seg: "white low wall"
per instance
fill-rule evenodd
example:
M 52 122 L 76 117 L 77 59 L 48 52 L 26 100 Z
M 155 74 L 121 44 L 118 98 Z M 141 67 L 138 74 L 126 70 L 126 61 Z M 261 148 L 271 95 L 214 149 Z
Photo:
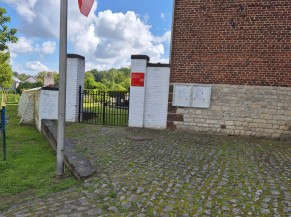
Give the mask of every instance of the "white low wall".
M 152 66 L 147 68 L 147 73 L 145 89 L 145 101 L 144 124 L 144 128 L 156 128 L 165 129 L 167 126 L 167 115 L 168 105 L 169 85 L 169 81 L 170 71 L 169 67 L 159 67 L 159 65 L 155 65 L 157 66 Z
M 58 120 L 58 97 L 59 93 L 57 88 L 43 87 L 45 88 L 38 88 L 30 90 L 24 91 L 20 98 L 18 109 L 18 116 L 21 117 L 21 123 L 28 124 L 35 124 L 38 129 L 41 130 L 41 120 L 43 119 Z M 84 85 L 85 61 L 84 57 L 78 55 L 72 54 L 68 54 L 67 67 L 66 105 L 66 121 L 70 122 L 74 122 L 78 121 L 79 101 L 79 86 L 83 87 Z
M 39 98 L 40 90 L 42 88 L 34 88 L 34 89 L 23 91 L 23 92 L 20 98 L 18 108 L 18 114 L 17 116 L 21 118 L 20 121 L 21 124 L 26 124 L 31 125 L 35 124 L 35 117 L 39 118 L 38 117 L 38 114 L 37 116 L 35 115 L 38 111 L 35 110 L 35 106 L 39 104 L 38 102 Z

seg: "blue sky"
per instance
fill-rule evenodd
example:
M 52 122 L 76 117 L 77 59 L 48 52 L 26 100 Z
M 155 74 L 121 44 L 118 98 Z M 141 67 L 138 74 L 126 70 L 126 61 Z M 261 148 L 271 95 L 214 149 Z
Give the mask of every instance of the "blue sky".
M 101 70 L 114 67 L 117 68 L 130 65 L 130 54 L 145 54 L 150 56 L 152 62 L 168 62 L 169 57 L 172 15 L 172 8 L 173 0 L 164 0 L 160 1 L 148 0 L 139 1 L 135 0 L 101 0 L 95 1 L 91 12 L 87 18 L 79 13 L 78 4 L 78 0 L 68 0 L 69 5 L 68 26 L 68 53 L 76 53 L 86 57 L 86 71 L 95 68 Z M 9 45 L 12 58 L 12 66 L 14 71 L 35 75 L 40 71 L 58 71 L 59 28 L 59 14 L 60 0 L 23 0 L 19 1 L 9 0 L 0 0 L 0 7 L 5 7 L 12 21 L 9 26 L 18 29 L 19 43 Z

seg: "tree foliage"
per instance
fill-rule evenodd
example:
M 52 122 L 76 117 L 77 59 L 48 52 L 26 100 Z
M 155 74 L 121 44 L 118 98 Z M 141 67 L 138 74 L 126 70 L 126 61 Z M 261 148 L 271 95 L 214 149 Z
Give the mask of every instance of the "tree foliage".
M 6 24 L 10 22 L 10 17 L 6 15 L 6 9 L 0 7 L 0 86 L 3 90 L 2 95 L 2 100 L 1 104 L 4 105 L 6 104 L 6 94 L 7 90 L 13 83 L 13 73 L 11 67 L 9 63 L 10 59 L 10 52 L 9 54 L 7 43 L 9 42 L 16 43 L 18 39 L 15 35 L 17 31 L 15 28 L 9 29 L 9 28 Z
M 109 70 L 105 71 L 99 71 L 96 69 L 86 72 L 85 77 L 85 88 L 88 89 L 92 89 L 118 91 L 127 91 L 130 85 L 130 68 L 126 67 L 122 67 L 124 68 L 117 69 L 113 68 Z
M 9 63 L 10 56 L 8 51 L 6 52 L 0 51 L 0 72 L 1 70 L 0 77 L 0 87 L 1 87 L 5 90 L 9 88 L 12 85 L 13 81 L 13 73 L 11 67 Z
M 24 81 L 25 79 L 29 77 L 30 76 L 24 73 L 20 73 L 20 74 L 17 72 L 13 72 L 13 75 L 19 79 L 20 81 Z
M 9 42 L 16 43 L 18 39 L 16 36 L 16 34 L 17 30 L 15 28 L 9 29 L 9 28 L 6 24 L 10 22 L 10 17 L 6 15 L 6 9 L 0 7 L 0 51 L 4 51 L 4 50 L 8 49 L 7 43 Z
M 16 90 L 17 93 L 21 94 L 23 90 L 26 90 L 39 87 L 42 87 L 42 83 L 39 81 L 35 83 L 23 82 L 20 83 Z

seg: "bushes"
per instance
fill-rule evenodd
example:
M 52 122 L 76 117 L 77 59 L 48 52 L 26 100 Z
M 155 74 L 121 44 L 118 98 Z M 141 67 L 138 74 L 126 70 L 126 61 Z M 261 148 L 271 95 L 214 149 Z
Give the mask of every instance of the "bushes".
M 16 93 L 16 94 L 12 92 L 8 92 L 7 97 L 7 104 L 17 104 L 19 100 L 20 96 L 20 95 Z M 2 99 L 2 91 L 0 91 L 0 103 Z
M 42 83 L 39 81 L 35 83 L 24 82 L 20 83 L 16 90 L 17 93 L 20 94 L 21 94 L 23 90 L 31 89 L 33 88 L 42 87 Z

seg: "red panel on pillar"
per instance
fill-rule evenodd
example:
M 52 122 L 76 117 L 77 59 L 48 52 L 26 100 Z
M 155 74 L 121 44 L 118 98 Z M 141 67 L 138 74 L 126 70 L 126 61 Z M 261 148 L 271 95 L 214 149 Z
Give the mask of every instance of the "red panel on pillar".
M 131 75 L 131 86 L 144 87 L 144 73 L 138 72 L 132 72 Z

